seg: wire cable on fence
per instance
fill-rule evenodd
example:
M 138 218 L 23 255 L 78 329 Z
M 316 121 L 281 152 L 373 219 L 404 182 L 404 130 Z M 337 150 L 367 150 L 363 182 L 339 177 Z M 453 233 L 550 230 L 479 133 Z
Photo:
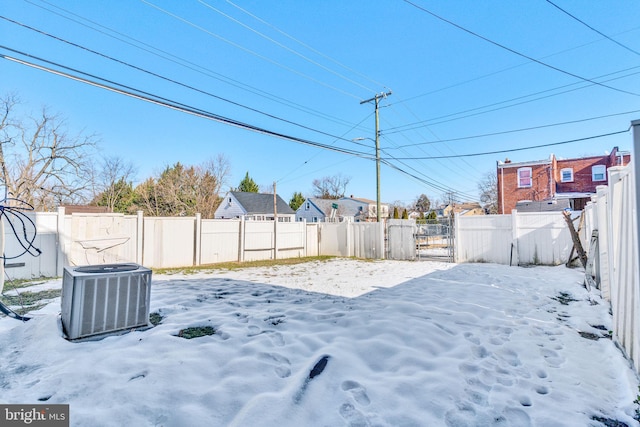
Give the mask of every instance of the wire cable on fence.
M 40 256 L 41 250 L 34 245 L 37 232 L 35 222 L 25 213 L 34 210 L 33 206 L 19 199 L 5 197 L 0 203 L 0 237 L 2 242 L 1 255 L 2 261 L 0 279 L 0 294 L 4 286 L 4 280 L 6 273 L 6 263 L 7 259 L 15 259 L 26 254 L 36 257 Z M 7 224 L 21 249 L 19 253 L 8 256 L 5 252 L 5 224 Z M 26 321 L 30 319 L 15 312 L 5 305 L 0 300 L 0 312 L 17 320 Z M 29 236 L 29 230 L 33 230 L 32 236 Z

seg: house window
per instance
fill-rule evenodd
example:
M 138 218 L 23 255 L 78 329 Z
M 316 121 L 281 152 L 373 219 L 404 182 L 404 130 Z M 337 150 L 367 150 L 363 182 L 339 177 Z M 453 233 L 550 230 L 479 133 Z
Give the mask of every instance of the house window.
M 524 168 L 520 168 L 517 170 L 518 178 L 518 187 L 521 188 L 531 187 L 532 185 L 532 168 L 528 167 Z
M 305 210 L 307 210 L 307 212 L 310 208 L 310 204 L 308 201 L 305 206 Z
M 561 171 L 561 182 L 573 182 L 573 169 L 571 168 L 563 168 Z
M 606 179 L 606 169 L 605 165 L 596 165 L 592 167 L 592 181 L 605 181 Z
M 315 223 L 318 222 L 318 217 L 313 217 L 313 221 L 311 221 Z

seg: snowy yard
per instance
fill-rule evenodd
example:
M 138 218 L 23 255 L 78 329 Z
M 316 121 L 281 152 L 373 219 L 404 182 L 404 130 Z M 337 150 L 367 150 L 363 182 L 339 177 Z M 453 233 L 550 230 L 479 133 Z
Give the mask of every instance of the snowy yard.
M 29 323 L 0 317 L 0 403 L 70 403 L 71 426 L 293 426 L 635 426 L 638 379 L 610 338 L 611 320 L 608 307 L 597 291 L 587 292 L 582 286 L 583 272 L 562 267 L 519 268 L 486 264 L 450 264 L 430 262 L 364 261 L 337 259 L 332 261 L 194 274 L 153 275 L 150 310 L 162 319 L 156 327 L 96 341 L 73 343 L 62 339 L 59 323 L 60 298 L 40 310 Z M 192 326 L 213 334 L 185 340 L 185 332 Z M 61 280 L 53 280 L 45 286 L 60 288 Z

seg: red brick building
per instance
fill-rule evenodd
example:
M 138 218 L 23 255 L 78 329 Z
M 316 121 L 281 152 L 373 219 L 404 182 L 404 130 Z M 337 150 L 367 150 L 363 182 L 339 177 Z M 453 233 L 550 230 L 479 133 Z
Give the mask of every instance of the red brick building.
M 581 210 L 596 191 L 596 186 L 607 185 L 608 181 L 607 169 L 614 166 L 623 166 L 628 164 L 631 156 L 629 152 L 623 152 L 614 147 L 609 155 L 559 160 L 552 154 L 547 160 L 513 163 L 509 160 L 497 163 L 498 213 L 509 213 L 516 208 L 516 204 L 530 202 L 541 202 L 545 201 L 550 203 L 561 200 L 568 200 L 571 208 L 575 210 Z

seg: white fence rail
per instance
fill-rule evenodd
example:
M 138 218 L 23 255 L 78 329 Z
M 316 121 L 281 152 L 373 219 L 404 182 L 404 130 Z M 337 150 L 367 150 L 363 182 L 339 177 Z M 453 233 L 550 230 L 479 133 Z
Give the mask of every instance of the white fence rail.
M 567 262 L 572 246 L 572 240 L 565 221 L 562 212 L 544 212 L 522 213 L 514 211 L 509 215 L 466 216 L 457 215 L 454 222 L 455 262 L 480 262 L 495 263 L 507 265 L 558 265 Z

